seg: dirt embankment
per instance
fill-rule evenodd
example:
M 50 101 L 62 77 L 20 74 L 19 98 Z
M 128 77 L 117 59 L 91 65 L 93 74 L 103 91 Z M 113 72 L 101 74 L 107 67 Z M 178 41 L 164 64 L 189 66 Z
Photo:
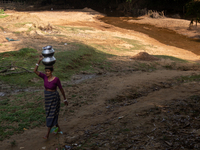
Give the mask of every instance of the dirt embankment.
M 135 55 L 139 52 L 146 52 L 153 55 L 168 55 L 184 59 L 193 60 L 197 60 L 200 58 L 188 50 L 192 51 L 191 46 L 188 46 L 185 41 L 181 43 L 179 48 L 176 47 L 176 37 L 172 41 L 168 38 L 166 39 L 166 43 L 161 43 L 145 34 L 131 30 L 129 30 L 113 26 L 105 23 L 108 21 L 103 22 L 97 19 L 103 17 L 103 15 L 91 9 L 86 8 L 82 10 L 54 11 L 30 12 L 17 13 L 10 11 L 5 12 L 10 16 L 3 19 L 0 19 L 1 25 L 4 29 L 0 29 L 1 36 L 5 37 L 15 38 L 20 40 L 17 42 L 6 42 L 4 41 L 0 47 L 0 52 L 15 50 L 25 47 L 32 47 L 38 49 L 38 50 L 45 45 L 48 45 L 48 43 L 53 43 L 57 48 L 62 49 L 68 48 L 63 43 L 75 41 L 79 41 L 83 43 L 95 46 L 101 45 L 105 48 L 107 53 L 115 53 L 115 55 L 128 56 Z M 129 42 L 123 40 L 126 39 L 135 40 L 145 47 L 136 47 Z M 117 48 L 123 49 L 127 49 L 127 51 L 116 51 Z M 192 46 L 198 48 L 197 42 Z M 52 30 L 48 30 L 50 24 Z M 133 51 L 130 49 L 136 49 L 139 51 Z M 116 23 L 119 22 L 116 20 L 112 20 Z M 150 23 L 154 22 L 154 20 L 151 20 Z M 158 33 L 152 32 L 153 35 Z M 163 37 L 166 35 L 161 35 L 159 36 Z M 180 25 L 179 28 L 183 28 Z
M 190 25 L 191 21 L 183 19 L 165 18 L 156 18 L 158 19 L 147 17 L 149 16 L 141 16 L 143 17 L 139 17 L 137 20 L 131 19 L 127 21 L 130 23 L 147 24 L 149 24 L 157 27 L 169 29 L 175 31 L 176 33 L 184 35 L 190 38 L 196 39 L 200 39 L 199 33 L 200 35 L 200 28 L 198 23 L 197 26 L 194 24 Z

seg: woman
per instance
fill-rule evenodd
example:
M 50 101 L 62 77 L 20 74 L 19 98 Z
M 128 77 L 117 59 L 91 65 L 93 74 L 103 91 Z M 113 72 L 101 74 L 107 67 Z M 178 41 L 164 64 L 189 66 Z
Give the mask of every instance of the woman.
M 67 105 L 68 105 L 65 94 L 60 82 L 59 78 L 56 77 L 52 75 L 53 70 L 53 66 L 45 67 L 45 74 L 42 73 L 37 71 L 40 63 L 43 58 L 41 54 L 38 62 L 35 67 L 34 71 L 39 77 L 43 78 L 44 82 L 45 91 L 44 92 L 45 98 L 45 102 L 46 120 L 46 124 L 48 128 L 47 134 L 42 138 L 47 139 L 48 139 L 51 128 L 54 126 L 58 127 L 58 132 L 62 131 L 61 130 L 59 125 L 58 124 L 58 118 L 60 107 L 60 97 L 58 92 L 57 91 L 57 86 L 58 86 L 64 98 L 64 104 Z

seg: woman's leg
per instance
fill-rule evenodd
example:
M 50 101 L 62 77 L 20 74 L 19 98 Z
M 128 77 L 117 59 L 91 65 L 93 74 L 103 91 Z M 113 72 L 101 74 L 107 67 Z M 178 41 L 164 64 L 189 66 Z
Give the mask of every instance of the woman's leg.
M 47 134 L 47 135 L 42 138 L 47 139 L 48 139 L 51 128 L 52 127 L 48 127 Z

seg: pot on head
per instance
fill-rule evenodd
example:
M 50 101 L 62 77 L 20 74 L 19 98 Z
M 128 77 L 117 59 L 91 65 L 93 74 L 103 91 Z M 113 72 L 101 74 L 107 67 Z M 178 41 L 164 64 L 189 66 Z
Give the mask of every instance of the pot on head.
M 42 63 L 46 66 L 53 66 L 54 63 L 55 65 L 56 60 L 54 56 L 50 56 L 52 57 L 44 57 L 42 61 Z
M 48 45 L 50 46 L 46 46 L 42 48 L 45 49 L 51 50 L 52 48 L 52 46 Z
M 45 57 L 52 57 L 53 56 L 55 52 L 53 48 L 49 49 L 51 50 L 45 49 L 42 51 L 42 55 Z

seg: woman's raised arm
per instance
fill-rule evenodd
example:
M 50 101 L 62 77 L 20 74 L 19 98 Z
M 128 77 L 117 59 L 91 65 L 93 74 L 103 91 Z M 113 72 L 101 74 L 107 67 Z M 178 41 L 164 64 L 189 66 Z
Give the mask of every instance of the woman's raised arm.
M 38 61 L 38 63 L 36 63 L 36 65 L 34 69 L 34 71 L 39 77 L 40 72 L 37 71 L 40 63 L 43 58 L 43 56 L 41 54 L 40 57 Z

